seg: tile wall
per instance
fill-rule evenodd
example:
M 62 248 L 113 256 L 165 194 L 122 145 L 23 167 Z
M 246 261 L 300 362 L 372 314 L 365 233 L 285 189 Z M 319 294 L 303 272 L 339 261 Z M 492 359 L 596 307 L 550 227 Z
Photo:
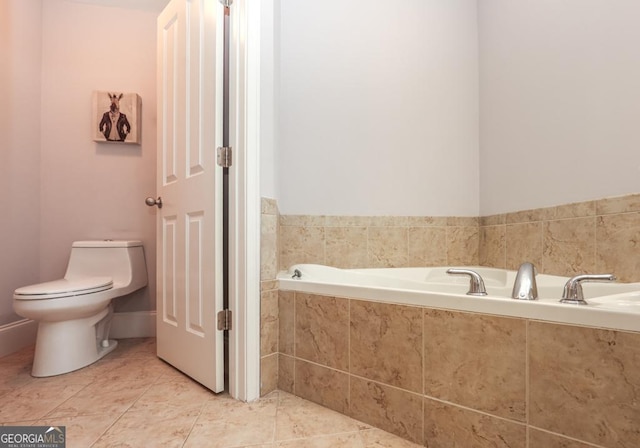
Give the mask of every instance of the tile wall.
M 541 273 L 570 276 L 575 274 L 592 273 L 613 273 L 622 282 L 640 282 L 640 194 L 619 197 L 499 215 L 481 217 L 480 222 L 479 261 L 481 265 L 516 270 L 522 261 L 532 261 Z
M 277 388 L 278 351 L 278 287 L 276 278 L 278 270 L 278 223 L 279 217 L 276 201 L 264 198 L 261 201 L 261 329 L 261 396 L 266 395 Z
M 317 216 L 281 215 L 280 220 L 280 264 L 283 269 L 297 263 L 309 263 L 322 264 L 344 268 L 366 268 L 457 265 L 477 265 L 479 250 L 479 219 L 474 217 L 410 217 L 388 216 L 377 217 L 351 216 Z
M 570 447 L 638 447 L 640 443 L 640 334 L 548 323 L 531 320 L 372 302 L 346 298 L 279 291 L 280 343 L 278 388 L 322 405 L 430 448 L 471 447 L 551 448 Z

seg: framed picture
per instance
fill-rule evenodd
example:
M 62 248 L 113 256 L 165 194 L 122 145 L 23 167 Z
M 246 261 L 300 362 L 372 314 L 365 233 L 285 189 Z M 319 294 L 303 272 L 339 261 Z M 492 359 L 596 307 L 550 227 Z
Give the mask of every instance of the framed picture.
M 116 91 L 93 91 L 93 140 L 99 142 L 141 144 L 141 139 L 140 124 L 141 102 L 140 96 L 134 93 L 127 93 Z

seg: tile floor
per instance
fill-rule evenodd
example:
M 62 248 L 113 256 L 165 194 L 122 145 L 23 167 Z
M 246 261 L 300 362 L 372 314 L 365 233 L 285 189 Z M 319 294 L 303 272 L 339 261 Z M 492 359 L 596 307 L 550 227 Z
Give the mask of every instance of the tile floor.
M 155 357 L 155 338 L 121 340 L 116 350 L 95 364 L 75 372 L 51 378 L 34 378 L 30 376 L 33 348 L 23 350 L 0 359 L 0 425 L 41 425 L 66 426 L 67 448 L 106 447 L 150 447 L 221 448 L 225 447 L 288 448 L 377 448 L 390 447 L 407 448 L 419 446 L 385 432 L 284 392 L 277 391 L 255 402 L 247 404 L 232 399 L 226 394 L 214 394 Z

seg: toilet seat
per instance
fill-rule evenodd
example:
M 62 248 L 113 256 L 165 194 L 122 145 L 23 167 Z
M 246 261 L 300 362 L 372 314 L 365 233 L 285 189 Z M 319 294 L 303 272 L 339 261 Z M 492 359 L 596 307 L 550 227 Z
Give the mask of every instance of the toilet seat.
M 18 288 L 14 293 L 14 299 L 19 300 L 35 300 L 52 299 L 76 296 L 95 293 L 111 289 L 113 286 L 113 281 L 111 277 L 85 277 L 87 278 L 67 279 L 62 279 Z

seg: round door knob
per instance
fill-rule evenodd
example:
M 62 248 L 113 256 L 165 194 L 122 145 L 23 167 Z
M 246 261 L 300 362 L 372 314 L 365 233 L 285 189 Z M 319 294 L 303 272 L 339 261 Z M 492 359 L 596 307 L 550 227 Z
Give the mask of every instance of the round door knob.
M 156 199 L 155 199 L 152 197 L 147 197 L 145 200 L 146 205 L 149 206 L 157 206 L 158 208 L 162 208 L 162 201 L 161 197 L 159 197 Z

